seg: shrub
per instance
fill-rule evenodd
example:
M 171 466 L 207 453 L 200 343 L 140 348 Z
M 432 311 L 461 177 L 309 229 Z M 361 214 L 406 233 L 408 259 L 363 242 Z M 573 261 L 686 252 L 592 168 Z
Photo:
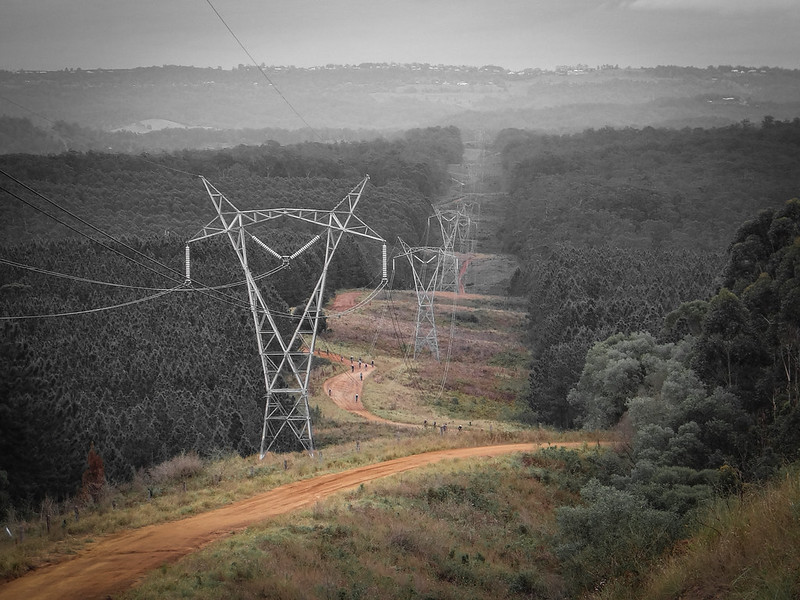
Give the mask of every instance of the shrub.
M 150 478 L 154 484 L 174 479 L 180 479 L 193 476 L 201 472 L 203 468 L 203 461 L 196 453 L 192 452 L 187 454 L 183 453 L 159 464 L 149 469 Z
M 630 574 L 637 578 L 645 573 L 651 560 L 662 552 L 677 536 L 680 518 L 672 513 L 651 508 L 645 500 L 631 493 L 602 485 L 594 478 L 581 491 L 581 497 L 588 503 L 584 506 L 564 507 L 557 510 L 557 520 L 559 528 L 557 553 L 562 560 L 568 579 L 581 588 L 588 588 L 609 577 Z
M 456 320 L 463 323 L 478 323 L 479 321 L 478 316 L 474 312 L 458 311 L 453 314 L 453 315 Z
M 546 596 L 548 590 L 546 585 L 542 580 L 539 574 L 536 571 L 528 570 L 517 573 L 510 577 L 509 588 L 510 593 L 516 595 L 521 595 L 534 598 Z
M 82 476 L 82 483 L 81 496 L 84 501 L 92 500 L 93 502 L 98 503 L 102 497 L 105 484 L 105 473 L 103 460 L 95 450 L 93 442 L 87 456 L 88 467 L 84 472 Z

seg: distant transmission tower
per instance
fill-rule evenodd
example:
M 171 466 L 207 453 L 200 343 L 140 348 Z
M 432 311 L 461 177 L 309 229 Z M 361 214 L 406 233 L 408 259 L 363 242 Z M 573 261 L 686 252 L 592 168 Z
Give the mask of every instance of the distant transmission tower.
M 190 279 L 189 244 L 223 234 L 227 236 L 237 255 L 245 275 L 251 309 L 266 388 L 266 400 L 260 452 L 261 459 L 281 440 L 298 441 L 308 453 L 314 450 L 308 395 L 312 355 L 315 347 L 328 268 L 341 239 L 345 233 L 377 241 L 383 244 L 383 272 L 381 287 L 387 284 L 385 240 L 353 214 L 368 180 L 368 175 L 340 202 L 330 211 L 296 208 L 278 208 L 259 210 L 239 210 L 206 179 L 202 179 L 218 216 L 187 243 L 186 279 Z M 270 310 L 248 263 L 248 240 L 281 263 L 271 273 L 282 268 L 324 238 L 325 250 L 322 270 L 303 309 L 287 316 Z M 246 229 L 281 218 L 295 219 L 318 227 L 323 231 L 290 254 L 281 254 Z
M 443 255 L 441 247 L 410 247 L 403 240 L 399 239 L 404 252 L 394 258 L 406 257 L 411 265 L 418 303 L 418 307 L 415 331 L 414 359 L 423 348 L 428 348 L 437 361 L 439 360 L 439 352 L 434 313 L 434 297 Z
M 458 215 L 455 238 L 456 238 L 456 251 L 465 254 L 470 254 L 474 253 L 476 249 L 477 233 L 477 218 L 480 206 L 477 202 L 460 202 L 458 210 Z
M 440 249 L 441 255 L 441 262 L 437 282 L 438 289 L 444 291 L 451 291 L 457 294 L 458 290 L 459 269 L 458 258 L 455 254 L 454 249 L 456 230 L 451 221 L 453 218 L 452 213 L 455 211 L 443 211 L 434 207 L 434 216 L 438 222 L 442 238 L 442 245 Z
M 452 291 L 457 294 L 461 291 L 461 275 L 459 271 L 459 255 L 471 254 L 475 252 L 476 229 L 476 222 L 473 216 L 475 205 L 459 199 L 455 201 L 459 203 L 457 208 L 444 210 L 435 209 L 435 214 L 440 226 L 443 243 L 442 248 L 443 258 L 441 271 L 438 286 L 440 290 Z

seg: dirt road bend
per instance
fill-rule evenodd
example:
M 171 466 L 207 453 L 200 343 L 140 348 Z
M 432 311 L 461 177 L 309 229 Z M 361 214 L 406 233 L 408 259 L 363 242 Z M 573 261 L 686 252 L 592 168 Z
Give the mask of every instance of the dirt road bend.
M 335 493 L 356 488 L 361 484 L 446 460 L 491 457 L 517 452 L 534 451 L 547 444 L 522 443 L 435 451 L 396 459 L 291 483 L 215 510 L 182 520 L 149 526 L 112 535 L 91 545 L 72 559 L 38 569 L 23 577 L 0 585 L 0 598 L 32 600 L 77 600 L 102 599 L 131 587 L 148 572 L 166 563 L 172 563 L 212 542 L 269 518 L 307 507 Z M 565 447 L 579 447 L 581 442 L 556 444 Z
M 348 371 L 327 379 L 323 384 L 324 393 L 338 406 L 369 421 L 383 423 L 401 427 L 417 427 L 416 425 L 394 422 L 375 415 L 367 410 L 364 406 L 363 391 L 363 381 L 373 374 L 376 368 L 373 362 L 362 362 L 360 358 L 349 357 L 319 349 L 314 353 L 335 363 L 344 364 Z M 330 309 L 333 313 L 347 310 L 355 306 L 364 292 L 360 291 L 349 291 L 337 294 L 331 304 Z
M 387 423 L 391 422 L 372 414 L 363 407 L 363 381 L 375 372 L 375 367 L 367 363 L 360 363 L 356 362 L 353 366 L 354 370 L 345 372 L 327 379 L 323 384 L 325 392 L 333 402 L 341 408 L 369 420 Z M 317 353 L 321 356 L 326 357 L 335 362 L 343 358 L 349 369 L 351 365 L 349 359 L 344 359 L 341 355 Z
M 416 425 L 396 422 L 385 419 L 370 412 L 364 407 L 363 382 L 376 371 L 376 367 L 370 363 L 353 361 L 353 369 L 327 379 L 323 384 L 325 392 L 334 403 L 341 408 L 359 416 L 369 421 L 383 423 L 401 427 L 419 427 Z M 318 355 L 334 362 L 341 362 L 351 367 L 351 360 L 340 355 L 317 350 Z

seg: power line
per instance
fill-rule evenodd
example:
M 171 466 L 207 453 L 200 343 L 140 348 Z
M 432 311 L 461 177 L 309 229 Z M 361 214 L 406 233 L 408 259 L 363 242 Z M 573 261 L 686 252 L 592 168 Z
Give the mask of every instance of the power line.
M 111 282 L 96 280 L 49 270 L 9 260 L 4 258 L 0 258 L 0 263 L 13 267 L 27 270 L 41 274 L 87 283 L 122 288 L 155 291 L 168 291 L 176 288 L 164 288 L 115 283 Z M 198 292 L 211 291 L 239 286 L 245 284 L 247 280 L 242 280 L 236 282 L 208 287 L 199 287 L 187 288 L 183 291 L 193 291 Z M 283 268 L 284 264 L 272 270 L 253 277 L 253 281 L 258 281 Z
M 33 266 L 20 263 L 3 258 L 0 258 L 0 263 L 13 267 L 27 270 L 41 274 L 87 283 L 122 288 L 155 291 L 167 291 L 175 288 L 159 288 L 144 286 L 139 286 L 102 281 L 85 278 L 78 276 L 48 270 Z
M 209 290 L 213 290 L 241 285 L 247 282 L 245 280 L 228 284 L 217 286 L 200 288 L 190 287 L 185 287 L 185 282 L 173 288 L 162 288 L 124 284 L 95 280 L 49 270 L 9 260 L 4 258 L 0 258 L 0 263 L 13 267 L 32 271 L 41 274 L 87 283 L 128 289 L 132 289 L 161 292 L 171 292 L 175 291 L 192 292 L 203 292 Z M 253 278 L 255 282 L 270 275 L 277 269 L 276 268 Z M 281 316 L 294 317 L 292 313 L 273 312 L 274 315 Z M 219 300 L 223 299 L 213 298 Z
M 253 64 L 259 71 L 276 92 L 295 114 L 314 134 L 320 141 L 324 141 L 318 133 L 304 118 L 285 96 L 269 77 L 261 66 L 256 61 L 214 6 L 210 0 L 205 0 L 228 31 L 249 58 Z
M 116 254 L 156 274 L 179 284 L 178 288 L 186 283 L 165 274 L 164 274 L 149 266 L 139 262 L 118 250 L 104 243 L 89 236 L 60 219 L 14 193 L 0 185 L 0 190 L 4 191 L 10 195 L 32 208 L 42 213 L 80 235 L 94 242 Z M 235 298 L 225 295 L 221 296 L 213 296 L 204 290 L 213 288 L 194 288 L 186 291 L 196 291 L 213 299 L 240 308 L 250 309 L 249 306 Z M 163 288 L 150 288 L 153 289 L 165 289 Z
M 108 233 L 95 226 L 73 212 L 57 203 L 0 168 L 0 173 L 43 200 L 58 209 L 66 213 L 87 227 L 129 250 L 135 254 L 160 266 L 172 272 L 182 276 L 182 273 L 139 251 Z M 4 188 L 3 189 L 30 206 L 34 206 Z M 55 218 L 45 212 L 50 218 Z M 92 241 L 97 241 L 87 235 Z M 79 233 L 76 229 L 72 228 L 75 231 Z
M 38 117 L 52 125 L 56 125 L 56 123 L 47 117 L 37 112 L 2 95 L 0 95 L 0 99 L 13 105 L 29 113 Z
M 174 288 L 165 290 L 155 294 L 142 298 L 115 305 L 77 311 L 36 315 L 4 316 L 0 316 L 1 321 L 26 319 L 45 318 L 82 315 L 126 307 L 161 297 L 172 292 L 177 291 L 186 284 L 181 284 Z
M 134 252 L 178 275 L 182 275 L 180 272 L 140 252 L 89 223 L 1 169 L 1 173 L 32 193 L 96 231 Z M 162 274 L 146 265 L 141 263 L 89 236 L 36 206 L 26 201 L 0 185 L 0 190 L 5 191 L 30 207 L 42 213 L 82 236 L 149 270 L 167 278 L 174 282 L 180 281 Z M 152 165 L 198 178 L 203 176 L 185 170 L 172 167 L 145 158 L 146 153 L 142 153 L 137 159 Z M 193 290 L 223 302 L 222 298 L 216 298 L 204 292 L 220 290 L 244 284 L 245 281 L 216 286 L 208 286 L 194 280 L 204 286 Z M 47 117 L 3 96 L 0 98 L 34 115 L 39 117 L 55 126 L 58 124 Z M 232 297 L 224 294 L 222 295 L 231 300 L 225 303 L 233 305 L 238 305 L 243 308 L 248 306 Z M 127 286 L 132 288 L 160 290 L 165 288 L 148 288 L 137 286 Z M 270 271 L 256 278 L 256 281 L 273 273 Z M 89 138 L 85 140 L 91 142 Z
M 179 173 L 188 175 L 194 178 L 201 178 L 204 177 L 200 174 L 193 173 L 188 171 L 156 162 L 145 157 L 148 153 L 144 152 L 136 156 L 141 160 L 149 164 Z
M 108 245 L 103 242 L 92 237 L 38 206 L 32 203 L 15 193 L 0 185 L 0 189 L 29 207 L 41 213 L 78 234 L 116 254 L 162 277 L 166 277 L 174 282 L 178 281 L 146 264 L 141 263 L 130 257 L 119 250 Z M 6 174 L 1 169 L 0 173 Z
M 151 266 L 138 261 L 117 249 L 110 246 L 92 237 L 45 210 L 4 187 L 0 185 L 0 190 L 4 191 L 21 202 L 61 224 L 77 234 L 150 271 L 175 283 L 182 283 L 184 274 L 139 251 L 93 225 L 19 180 L 13 176 L 0 169 L 0 174 L 4 175 L 24 188 L 57 208 L 65 212 L 80 222 L 134 253 L 178 275 L 179 279 L 159 271 Z M 207 290 L 214 291 L 212 288 L 198 281 L 203 287 L 195 290 L 214 299 L 243 308 L 251 309 L 248 305 L 234 297 L 217 291 L 218 296 L 210 295 Z
M 52 219 L 78 234 L 116 254 L 158 275 L 180 284 L 177 288 L 162 288 L 105 282 L 52 271 L 0 258 L 0 262 L 13 267 L 21 268 L 47 275 L 75 280 L 94 284 L 126 288 L 159 291 L 177 291 L 196 292 L 235 307 L 251 310 L 250 306 L 232 296 L 225 294 L 220 294 L 219 290 L 243 285 L 246 280 L 215 286 L 207 286 L 196 280 L 190 280 L 200 284 L 204 287 L 192 287 L 179 290 L 185 283 L 159 271 L 130 257 L 122 252 L 90 236 L 4 187 L 0 185 L 0 189 L 28 206 Z M 265 278 L 286 267 L 284 264 L 252 278 L 255 282 Z M 292 318 L 297 316 L 291 313 L 272 311 L 272 315 Z M 370 298 L 377 294 L 383 286 L 381 285 L 371 293 Z M 208 292 L 217 292 L 220 296 L 214 296 Z M 160 262 L 150 259 L 159 264 Z M 111 235 L 105 234 L 114 239 Z

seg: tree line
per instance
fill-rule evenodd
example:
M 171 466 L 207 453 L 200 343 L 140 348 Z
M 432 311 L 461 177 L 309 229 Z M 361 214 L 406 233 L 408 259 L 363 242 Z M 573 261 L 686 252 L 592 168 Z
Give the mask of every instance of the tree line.
M 366 174 L 370 174 L 373 192 L 380 198 L 363 204 L 361 214 L 375 222 L 380 233 L 385 201 L 407 207 L 412 220 L 404 234 L 414 239 L 413 228 L 430 213 L 428 197 L 441 191 L 447 183 L 446 164 L 461 161 L 462 144 L 460 133 L 455 127 L 407 131 L 401 139 L 343 144 L 308 143 L 288 146 L 272 143 L 255 146 L 239 146 L 219 151 L 185 150 L 170 153 L 130 155 L 95 152 L 69 152 L 45 156 L 18 154 L 0 156 L 0 167 L 46 195 L 56 195 L 65 206 L 83 215 L 91 215 L 94 224 L 114 234 L 153 235 L 169 231 L 189 238 L 200 221 L 208 222 L 215 214 L 196 175 L 204 175 L 239 208 L 290 206 L 301 198 L 305 206 L 323 207 L 339 200 Z M 53 221 L 18 203 L 3 203 L 0 207 L 0 225 L 6 244 L 35 238 L 63 237 L 72 234 Z M 396 214 L 398 206 L 389 209 Z
M 800 310 L 800 199 L 793 199 L 777 210 L 766 210 L 740 228 L 731 244 L 720 287 L 707 299 L 684 303 L 667 315 L 657 336 L 646 332 L 613 335 L 591 346 L 577 384 L 567 394 L 577 424 L 588 429 L 614 427 L 625 433 L 627 453 L 610 455 L 582 482 L 583 505 L 558 509 L 558 551 L 577 588 L 590 588 L 610 577 L 626 577 L 634 583 L 645 576 L 652 561 L 692 530 L 704 504 L 716 496 L 740 494 L 776 474 L 781 467 L 800 458 Z
M 0 116 L 0 154 L 58 154 L 69 150 L 81 152 L 89 151 L 127 153 L 156 152 L 170 152 L 188 148 L 218 149 L 245 144 L 256 146 L 271 143 L 286 145 L 325 140 L 336 140 L 341 143 L 378 139 L 389 135 L 376 130 L 343 128 L 287 129 L 272 127 L 225 129 L 175 126 L 149 130 L 143 132 L 124 130 L 108 131 L 61 120 L 56 121 L 47 126 L 36 125 L 29 117 Z M 400 133 L 389 137 L 402 137 Z
M 713 497 L 741 493 L 800 457 L 800 402 L 797 378 L 800 373 L 800 199 L 792 198 L 800 185 L 800 170 L 790 159 L 800 144 L 800 121 L 780 122 L 766 117 L 759 128 L 748 124 L 708 131 L 608 130 L 561 138 L 506 131 L 507 150 L 503 154 L 517 230 L 529 228 L 508 245 L 523 261 L 513 283 L 517 292 L 530 296 L 530 341 L 533 357 L 526 420 L 589 430 L 615 428 L 626 443 L 624 452 L 591 457 L 572 467 L 572 485 L 580 488 L 582 504 L 557 509 L 556 551 L 578 594 L 617 576 L 639 581 L 659 555 L 691 531 L 701 508 Z M 528 223 L 519 224 L 525 206 L 531 211 Z M 664 225 L 646 227 L 654 218 Z
M 528 398 L 530 420 L 566 427 L 574 426 L 574 409 L 567 401 L 567 391 L 577 382 L 586 352 L 592 344 L 618 332 L 648 331 L 657 335 L 661 319 L 684 302 L 708 297 L 717 287 L 725 251 L 739 224 L 761 209 L 779 206 L 800 189 L 800 173 L 795 158 L 800 142 L 800 120 L 781 122 L 767 117 L 759 127 L 749 123 L 709 130 L 623 129 L 590 130 L 578 135 L 551 136 L 516 130 L 504 131 L 497 139 L 510 201 L 501 234 L 505 250 L 518 256 L 521 266 L 512 283 L 512 292 L 529 296 L 530 336 L 533 358 Z

